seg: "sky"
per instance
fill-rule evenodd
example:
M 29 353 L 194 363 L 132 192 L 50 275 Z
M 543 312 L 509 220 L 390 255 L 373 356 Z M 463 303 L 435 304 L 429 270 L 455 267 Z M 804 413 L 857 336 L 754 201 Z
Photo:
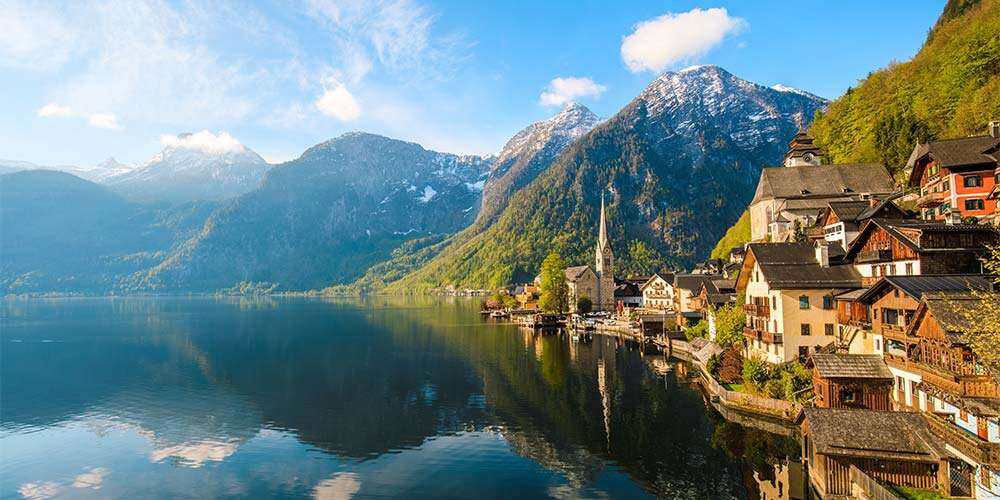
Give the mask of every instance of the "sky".
M 717 64 L 736 75 L 764 85 L 787 84 L 833 100 L 876 68 L 914 56 L 943 7 L 944 1 L 913 0 L 908 2 L 822 1 L 769 2 L 613 1 L 277 0 L 260 2 L 127 0 L 53 2 L 1 0 L 0 11 L 0 158 L 49 165 L 91 166 L 111 156 L 124 163 L 143 163 L 184 132 L 200 132 L 198 146 L 216 150 L 242 143 L 272 162 L 291 161 L 311 146 L 350 131 L 364 131 L 415 142 L 433 150 L 463 154 L 494 154 L 518 129 L 556 113 L 567 101 L 579 101 L 601 116 L 613 116 L 659 74 L 695 64 Z

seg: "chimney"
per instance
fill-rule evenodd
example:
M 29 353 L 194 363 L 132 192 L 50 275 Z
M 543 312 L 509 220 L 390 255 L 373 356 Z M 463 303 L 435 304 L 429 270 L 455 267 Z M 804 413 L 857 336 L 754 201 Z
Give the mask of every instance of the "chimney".
M 988 131 L 990 136 L 994 138 L 1000 138 L 1000 121 L 990 121 L 988 127 Z
M 827 245 L 823 242 L 817 241 L 815 248 L 815 254 L 816 260 L 819 265 L 824 268 L 829 267 L 829 249 Z

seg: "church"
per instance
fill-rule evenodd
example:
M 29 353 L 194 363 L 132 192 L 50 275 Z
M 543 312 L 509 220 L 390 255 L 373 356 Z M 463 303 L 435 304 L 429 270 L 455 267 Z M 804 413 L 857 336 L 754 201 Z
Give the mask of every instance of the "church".
M 587 297 L 593 302 L 593 311 L 615 311 L 615 301 L 614 297 L 615 285 L 613 269 L 614 258 L 609 238 L 608 239 L 604 199 L 602 194 L 598 239 L 595 251 L 595 267 L 585 266 L 576 266 L 567 268 L 565 273 L 569 291 L 569 300 L 570 312 L 577 312 L 577 303 L 580 298 Z

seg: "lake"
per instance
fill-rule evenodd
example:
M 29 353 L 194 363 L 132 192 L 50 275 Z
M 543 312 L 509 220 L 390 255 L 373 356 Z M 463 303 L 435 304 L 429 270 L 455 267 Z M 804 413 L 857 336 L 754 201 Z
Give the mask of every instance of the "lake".
M 401 299 L 331 300 L 267 298 L 152 298 L 5 300 L 0 307 L 0 498 L 305 497 L 323 499 L 390 497 L 421 498 L 643 498 L 760 498 L 773 488 L 786 498 L 783 458 L 798 453 L 796 441 L 727 422 L 704 399 L 683 363 L 648 354 L 610 337 L 596 336 L 590 343 L 576 343 L 564 335 L 542 335 L 480 318 L 475 300 Z

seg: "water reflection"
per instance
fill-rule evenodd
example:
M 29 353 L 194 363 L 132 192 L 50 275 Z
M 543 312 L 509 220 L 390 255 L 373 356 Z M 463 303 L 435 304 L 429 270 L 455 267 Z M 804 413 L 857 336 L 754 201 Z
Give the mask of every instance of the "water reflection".
M 780 458 L 798 453 L 794 442 L 725 422 L 689 385 L 682 365 L 663 364 L 653 371 L 638 352 L 604 336 L 579 345 L 562 336 L 545 336 L 479 320 L 473 301 L 399 300 L 379 298 L 365 301 L 263 298 L 259 299 L 136 299 L 3 302 L 0 360 L 0 497 L 44 498 L 72 492 L 114 497 L 155 495 L 352 497 L 376 495 L 458 497 L 574 497 L 655 495 L 700 498 L 760 497 L 768 480 L 788 499 Z

